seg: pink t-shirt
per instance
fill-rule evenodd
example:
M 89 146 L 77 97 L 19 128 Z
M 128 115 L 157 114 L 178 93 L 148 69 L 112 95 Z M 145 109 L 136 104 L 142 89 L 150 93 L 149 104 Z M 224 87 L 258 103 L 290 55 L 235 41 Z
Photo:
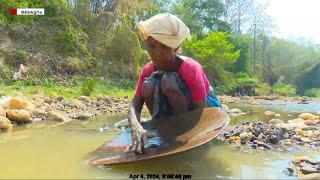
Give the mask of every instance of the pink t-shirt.
M 178 72 L 179 75 L 181 79 L 185 82 L 187 87 L 188 87 L 190 94 L 191 102 L 193 103 L 200 100 L 205 100 L 206 97 L 209 91 L 209 87 L 210 85 L 206 75 L 205 74 L 202 66 L 196 61 L 190 58 L 186 58 L 182 63 Z M 155 71 L 153 61 L 149 61 L 143 68 L 138 81 L 136 89 L 136 94 L 141 96 L 142 92 L 142 87 L 144 80 L 148 77 Z

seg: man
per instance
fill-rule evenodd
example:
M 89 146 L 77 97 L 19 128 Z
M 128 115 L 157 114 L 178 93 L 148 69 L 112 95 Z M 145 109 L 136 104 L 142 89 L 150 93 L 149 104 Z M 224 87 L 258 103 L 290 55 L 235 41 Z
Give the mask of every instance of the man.
M 216 107 L 222 107 L 219 101 L 215 96 L 208 80 L 201 65 L 196 61 L 188 57 L 180 56 L 176 53 L 183 41 L 191 38 L 190 32 L 186 25 L 177 17 L 169 13 L 159 14 L 145 21 L 140 22 L 137 26 L 139 33 L 146 43 L 148 52 L 152 60 L 144 66 L 139 78 L 136 89 L 136 93 L 132 101 L 132 105 L 129 111 L 129 123 L 132 130 L 132 143 L 131 150 L 141 153 L 143 149 L 148 147 L 147 137 L 148 133 L 139 122 L 142 109 L 144 102 L 153 118 L 173 115 L 178 116 L 188 111 L 198 109 L 202 109 L 207 106 Z

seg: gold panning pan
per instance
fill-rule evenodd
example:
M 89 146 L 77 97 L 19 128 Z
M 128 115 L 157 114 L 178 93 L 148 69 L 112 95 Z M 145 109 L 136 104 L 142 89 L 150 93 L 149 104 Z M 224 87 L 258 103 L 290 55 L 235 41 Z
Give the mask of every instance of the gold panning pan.
M 148 126 L 155 127 L 157 134 L 157 136 L 148 140 L 149 148 L 145 149 L 143 153 L 141 154 L 126 151 L 131 142 L 131 134 L 129 128 L 124 132 L 119 133 L 114 139 L 105 143 L 87 155 L 87 158 L 90 164 L 101 164 L 108 165 L 126 163 L 162 157 L 179 153 L 198 147 L 210 141 L 220 134 L 227 126 L 230 120 L 229 116 L 224 111 L 213 108 L 206 108 L 202 111 L 194 111 L 186 113 L 180 117 L 159 118 L 151 121 Z M 146 129 L 150 129 L 147 126 Z

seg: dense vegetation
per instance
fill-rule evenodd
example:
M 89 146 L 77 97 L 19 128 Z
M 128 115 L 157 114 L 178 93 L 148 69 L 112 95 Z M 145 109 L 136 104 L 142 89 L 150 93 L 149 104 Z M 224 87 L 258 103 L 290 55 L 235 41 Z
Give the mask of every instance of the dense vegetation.
M 144 44 L 139 37 L 135 28 L 136 23 L 160 12 L 170 12 L 180 17 L 190 29 L 193 36 L 192 41 L 186 41 L 182 47 L 182 53 L 197 59 L 204 67 L 217 92 L 231 94 L 267 95 L 273 93 L 284 95 L 295 95 L 320 96 L 320 62 L 320 51 L 312 44 L 304 45 L 271 36 L 274 28 L 270 19 L 265 13 L 265 5 L 252 0 L 199 0 L 139 0 L 22 0 L 18 1 L 8 0 L 0 0 L 0 86 L 41 86 L 51 88 L 58 86 L 62 82 L 67 81 L 70 86 L 77 85 L 79 94 L 90 95 L 93 90 L 105 85 L 104 89 L 111 87 L 107 84 L 113 81 L 116 88 L 133 89 L 137 77 L 141 68 L 149 59 L 148 55 L 144 50 Z M 8 10 L 12 7 L 45 7 L 45 16 L 11 16 Z M 12 81 L 13 71 L 17 69 L 20 63 L 26 64 L 30 69 L 30 74 L 28 78 L 18 83 Z

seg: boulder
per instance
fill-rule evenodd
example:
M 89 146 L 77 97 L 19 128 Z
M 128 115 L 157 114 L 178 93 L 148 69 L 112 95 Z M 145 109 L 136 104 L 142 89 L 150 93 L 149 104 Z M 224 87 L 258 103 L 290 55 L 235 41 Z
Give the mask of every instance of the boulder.
M 32 111 L 31 109 L 32 115 L 39 116 L 39 115 L 46 116 L 47 114 L 47 112 L 40 109 L 33 109 Z
M 3 116 L 0 116 L 0 129 L 4 129 L 7 130 L 12 128 L 12 126 L 11 121 L 7 118 Z
M 317 118 L 317 117 L 312 114 L 308 113 L 303 113 L 298 116 L 299 119 L 308 120 L 313 120 Z
M 18 97 L 15 97 L 11 98 L 8 102 L 8 109 L 27 109 L 29 105 L 29 102 L 26 100 L 22 98 Z
M 44 103 L 50 104 L 53 103 L 53 99 L 52 99 L 49 97 L 45 97 L 44 99 Z
M 66 117 L 66 116 L 63 112 L 55 111 L 52 111 L 48 112 L 48 121 L 54 121 L 63 122 L 67 122 L 71 120 L 70 118 Z
M 26 122 L 31 121 L 30 114 L 28 111 L 24 110 L 12 109 L 14 110 L 8 110 L 6 114 L 8 119 L 10 119 L 12 121 L 22 122 Z
M 0 106 L 0 116 L 2 116 L 6 117 L 6 112 L 3 107 Z

